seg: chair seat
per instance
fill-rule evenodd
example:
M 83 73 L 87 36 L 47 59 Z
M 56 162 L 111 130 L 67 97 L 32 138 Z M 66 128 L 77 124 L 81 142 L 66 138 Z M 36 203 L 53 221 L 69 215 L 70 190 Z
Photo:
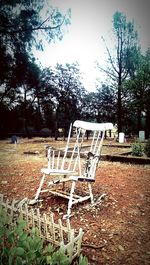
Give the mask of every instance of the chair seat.
M 42 168 L 41 171 L 41 173 L 48 174 L 64 175 L 69 175 L 74 174 L 77 172 L 66 170 L 60 169 L 56 169 Z
M 70 180 L 78 181 L 83 182 L 95 182 L 95 179 L 93 178 L 81 176 L 70 176 Z

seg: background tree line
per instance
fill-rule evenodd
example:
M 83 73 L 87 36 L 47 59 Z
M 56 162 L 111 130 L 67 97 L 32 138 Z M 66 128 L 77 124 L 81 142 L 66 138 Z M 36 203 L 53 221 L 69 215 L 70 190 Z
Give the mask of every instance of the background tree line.
M 150 49 L 143 55 L 139 46 L 138 35 L 134 27 L 134 23 L 126 20 L 126 17 L 121 13 L 117 11 L 113 17 L 113 28 L 114 38 L 116 46 L 113 53 L 104 41 L 108 57 L 108 62 L 107 69 L 103 69 L 99 62 L 98 65 L 99 69 L 107 74 L 108 78 L 107 84 L 98 82 L 97 87 L 95 92 L 88 92 L 83 86 L 80 68 L 77 62 L 70 64 L 66 63 L 65 65 L 57 64 L 55 68 L 43 68 L 35 62 L 34 56 L 32 52 L 33 45 L 38 49 L 43 49 L 43 38 L 46 37 L 49 42 L 62 37 L 65 29 L 71 22 L 70 10 L 64 15 L 57 9 L 46 7 L 45 0 L 23 0 L 0 1 L 0 56 L 1 60 L 0 83 L 0 134 L 5 136 L 9 133 L 25 133 L 28 137 L 32 131 L 38 132 L 43 128 L 48 128 L 54 133 L 59 128 L 63 128 L 67 132 L 70 123 L 76 119 L 101 122 L 110 121 L 118 125 L 118 132 L 123 131 L 128 134 L 131 133 L 137 133 L 139 129 L 145 130 L 148 138 L 150 130 Z

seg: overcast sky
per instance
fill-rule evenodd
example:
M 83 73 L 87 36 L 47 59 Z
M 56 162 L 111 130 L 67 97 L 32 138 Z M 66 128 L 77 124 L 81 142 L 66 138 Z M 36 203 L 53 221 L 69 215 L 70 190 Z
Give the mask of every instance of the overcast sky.
M 81 67 L 81 70 L 84 74 L 84 85 L 87 90 L 95 90 L 95 85 L 96 77 L 100 77 L 99 72 L 95 67 L 95 60 L 99 61 L 100 65 L 106 63 L 106 50 L 100 36 L 104 37 L 109 48 L 113 50 L 112 29 L 112 20 L 113 14 L 117 11 L 123 12 L 129 20 L 133 20 L 138 31 L 140 43 L 144 52 L 150 45 L 150 14 L 149 16 L 150 8 L 150 0 L 103 0 L 105 1 L 97 0 L 47 0 L 53 7 L 58 7 L 64 14 L 68 8 L 71 8 L 72 17 L 71 18 L 71 24 L 68 29 L 68 33 L 65 34 L 63 40 L 58 41 L 54 44 L 47 45 L 43 52 L 37 52 L 36 54 L 43 66 L 53 66 L 57 63 L 70 63 L 78 61 Z

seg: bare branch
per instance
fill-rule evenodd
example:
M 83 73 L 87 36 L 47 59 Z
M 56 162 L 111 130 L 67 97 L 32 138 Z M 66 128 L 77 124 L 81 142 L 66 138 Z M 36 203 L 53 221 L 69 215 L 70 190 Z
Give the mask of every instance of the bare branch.
M 124 81 L 128 75 L 129 74 L 129 70 L 126 70 L 122 76 L 122 81 Z
M 98 65 L 98 68 L 102 71 L 106 73 L 109 77 L 112 77 L 110 78 L 114 81 L 116 81 L 116 77 L 117 78 L 115 74 L 112 73 L 114 72 L 110 72 L 110 71 L 103 68 Z
M 29 32 L 39 30 L 54 30 L 61 27 L 63 24 L 65 20 L 65 15 L 63 18 L 60 24 L 59 24 L 55 26 L 42 26 L 49 20 L 50 16 L 44 20 L 39 26 L 35 27 L 23 28 L 24 29 L 14 30 L 7 30 L 2 28 L 2 30 L 0 27 L 0 33 L 3 34 L 11 34 L 9 35 L 18 33 Z
M 104 36 L 101 37 L 105 45 L 109 58 L 112 66 L 114 70 L 117 74 L 119 73 L 115 66 L 113 62 L 112 57 L 109 50 L 107 46 L 104 38 L 102 37 Z

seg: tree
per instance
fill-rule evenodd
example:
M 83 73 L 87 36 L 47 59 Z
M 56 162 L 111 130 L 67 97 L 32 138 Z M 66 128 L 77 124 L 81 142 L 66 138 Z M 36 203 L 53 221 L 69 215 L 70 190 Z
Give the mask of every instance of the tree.
M 25 125 L 26 129 L 28 124 L 27 119 L 27 107 L 31 106 L 38 94 L 36 87 L 39 81 L 39 70 L 34 61 L 32 50 L 34 44 L 38 49 L 42 49 L 43 45 L 42 40 L 44 34 L 49 42 L 56 39 L 61 39 L 63 35 L 64 27 L 65 26 L 70 23 L 70 11 L 68 11 L 66 15 L 62 15 L 58 9 L 46 6 L 47 1 L 43 0 L 21 0 L 23 1 L 15 0 L 4 1 L 0 1 L 0 52 L 1 64 L 0 87 L 0 108 L 8 112 L 15 108 L 17 103 L 24 107 Z M 22 97 L 22 90 L 24 95 Z
M 115 47 L 115 54 L 113 55 L 105 43 L 108 56 L 109 67 L 105 70 L 100 67 L 101 70 L 105 71 L 108 75 L 113 81 L 117 91 L 117 114 L 118 132 L 122 131 L 122 89 L 123 83 L 127 78 L 128 77 L 131 70 L 136 63 L 135 59 L 139 49 L 138 44 L 137 36 L 137 32 L 134 28 L 134 22 L 127 22 L 126 17 L 126 16 L 122 14 L 122 13 L 117 11 L 114 15 L 113 18 L 113 29 L 116 42 Z
M 114 91 L 114 89 L 104 84 L 100 85 L 102 86 L 98 86 L 95 94 L 96 104 L 95 109 L 96 107 L 97 113 L 97 122 L 116 122 L 115 107 L 116 104 L 115 103 L 116 99 Z
M 81 76 L 77 62 L 72 64 L 67 64 L 63 65 L 58 63 L 51 77 L 52 84 L 55 89 L 55 97 L 56 95 L 55 102 L 56 126 L 56 131 L 58 127 L 66 129 L 64 130 L 67 131 L 70 123 L 75 120 L 75 119 L 80 117 L 82 102 L 84 95 L 85 91 L 81 81 Z
M 27 55 L 33 57 L 32 52 L 32 47 L 34 43 L 38 49 L 42 49 L 42 45 L 43 33 L 47 37 L 48 41 L 52 41 L 56 38 L 62 38 L 63 34 L 63 25 L 66 25 L 70 23 L 69 16 L 70 16 L 69 12 L 65 16 L 60 13 L 58 9 L 46 6 L 46 1 L 42 0 L 32 0 L 34 1 L 26 0 L 20 1 L 18 0 L 0 1 L 0 46 L 1 66 L 0 86 L 3 85 L 5 86 L 4 92 L 1 96 L 1 100 L 10 93 L 11 87 L 9 84 L 10 83 L 16 67 L 18 61 L 17 58 L 19 55 L 22 57 Z M 31 59 L 29 57 L 28 61 Z
M 95 92 L 86 92 L 84 96 L 81 113 L 81 117 L 82 119 L 90 122 L 90 121 L 93 122 L 91 121 L 96 121 L 97 113 L 96 96 Z
M 48 67 L 43 69 L 42 70 L 40 74 L 39 83 L 35 91 L 35 100 L 34 102 L 38 111 L 38 115 L 40 120 L 42 117 L 42 126 L 47 127 L 53 131 L 55 127 L 55 114 L 56 106 L 57 98 L 56 100 L 57 93 L 57 89 L 54 85 L 52 81 L 53 75 L 54 75 L 54 71 L 52 68 Z
M 130 103 L 129 103 L 131 112 L 134 112 L 134 120 L 136 116 L 136 133 L 137 131 L 145 129 L 147 137 L 149 136 L 150 130 L 150 107 L 149 109 L 150 103 L 150 50 L 148 49 L 145 55 L 140 54 L 138 63 L 130 76 L 130 79 L 126 81 L 124 85 L 125 91 L 129 94 L 130 98 Z M 143 124 L 143 119 L 145 115 L 145 124 Z
M 24 129 L 28 135 L 28 126 L 32 124 L 30 124 L 34 106 L 32 106 L 34 101 L 35 96 L 35 92 L 39 81 L 40 71 L 39 67 L 33 62 L 35 61 L 28 61 L 29 59 L 28 55 L 26 53 L 24 54 L 19 53 L 16 55 L 17 61 L 16 66 L 14 70 L 14 74 L 11 81 L 9 85 L 11 89 L 6 90 L 10 92 L 4 95 L 3 90 L 0 94 L 2 93 L 2 97 L 3 99 L 0 104 L 1 106 L 5 105 L 9 111 L 10 113 L 14 113 L 13 120 L 11 123 L 8 119 L 8 121 L 7 121 L 9 125 L 9 130 L 13 130 Z M 18 124 L 20 124 L 22 128 L 18 128 Z M 23 120 L 22 125 L 19 121 L 19 120 Z M 19 109 L 18 114 L 15 110 Z
M 114 91 L 114 89 L 104 84 L 100 84 L 102 85 L 98 85 L 97 88 L 96 92 L 91 92 L 87 94 L 86 95 L 84 99 L 83 109 L 82 114 L 85 119 L 91 121 L 93 120 L 97 122 L 107 122 L 111 121 L 116 122 L 115 111 L 115 105 L 116 97 Z

